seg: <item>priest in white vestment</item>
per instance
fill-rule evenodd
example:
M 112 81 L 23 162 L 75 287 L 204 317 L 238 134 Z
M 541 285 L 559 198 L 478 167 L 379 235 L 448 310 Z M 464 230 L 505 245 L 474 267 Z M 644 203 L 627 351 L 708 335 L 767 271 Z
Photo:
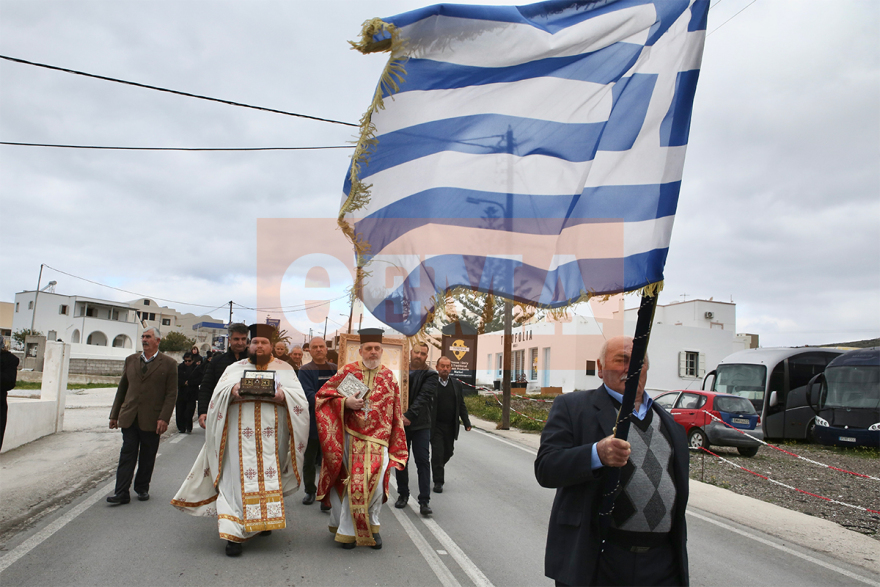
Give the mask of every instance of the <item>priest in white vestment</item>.
M 225 370 L 214 391 L 207 414 L 205 443 L 192 469 L 171 503 L 179 509 L 195 516 L 217 517 L 220 537 L 226 540 L 226 555 L 237 556 L 242 552 L 241 543 L 259 534 L 268 535 L 272 530 L 286 528 L 284 496 L 294 493 L 300 486 L 304 451 L 308 441 L 309 423 L 308 403 L 293 367 L 272 357 L 272 340 L 277 334 L 272 326 L 258 324 L 250 326 L 251 336 L 247 359 L 233 363 Z M 239 394 L 240 382 L 246 371 L 274 371 L 276 395 L 256 397 Z

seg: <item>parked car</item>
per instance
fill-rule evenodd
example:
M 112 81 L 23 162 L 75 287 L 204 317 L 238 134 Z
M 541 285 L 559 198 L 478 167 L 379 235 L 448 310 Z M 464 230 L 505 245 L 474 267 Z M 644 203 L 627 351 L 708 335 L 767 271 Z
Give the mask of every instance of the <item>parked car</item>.
M 751 401 L 741 396 L 707 391 L 678 390 L 659 394 L 654 401 L 671 413 L 676 422 L 684 426 L 690 448 L 707 448 L 712 445 L 736 447 L 741 456 L 752 457 L 757 453 L 763 439 L 763 433 L 758 415 Z M 705 412 L 708 412 L 732 426 L 747 433 L 758 440 L 746 436 L 715 420 Z

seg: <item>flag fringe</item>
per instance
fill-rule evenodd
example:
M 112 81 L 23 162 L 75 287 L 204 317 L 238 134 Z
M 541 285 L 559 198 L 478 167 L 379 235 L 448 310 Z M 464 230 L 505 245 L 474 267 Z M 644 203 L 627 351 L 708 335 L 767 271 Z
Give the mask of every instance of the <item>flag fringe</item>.
M 355 143 L 350 175 L 351 189 L 339 212 L 338 225 L 341 230 L 351 242 L 355 250 L 358 270 L 356 280 L 351 292 L 353 297 L 362 289 L 364 277 L 370 274 L 362 270 L 368 263 L 364 257 L 370 253 L 370 244 L 354 231 L 353 222 L 346 221 L 345 215 L 360 209 L 370 202 L 372 184 L 365 184 L 360 178 L 361 168 L 369 164 L 369 152 L 377 143 L 375 126 L 372 122 L 372 115 L 377 111 L 385 108 L 383 97 L 385 93 L 391 95 L 398 90 L 406 75 L 404 64 L 408 58 L 406 54 L 406 43 L 401 41 L 397 27 L 378 18 L 374 18 L 363 22 L 360 41 L 348 41 L 352 47 L 364 54 L 389 51 L 391 54 L 381 76 L 369 108 L 360 119 L 358 139 Z M 374 41 L 374 35 L 386 34 L 390 37 L 380 41 Z

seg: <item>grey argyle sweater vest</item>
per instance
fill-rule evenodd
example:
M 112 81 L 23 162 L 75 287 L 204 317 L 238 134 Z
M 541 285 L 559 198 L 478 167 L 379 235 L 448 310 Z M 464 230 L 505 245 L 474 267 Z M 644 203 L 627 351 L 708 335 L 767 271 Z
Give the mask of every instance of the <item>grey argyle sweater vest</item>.
M 622 469 L 620 481 L 622 489 L 615 502 L 612 514 L 611 527 L 619 531 L 638 533 L 668 533 L 672 527 L 676 490 L 672 475 L 672 462 L 673 452 L 671 442 L 663 430 L 661 419 L 650 408 L 644 420 L 632 418 L 628 440 L 632 446 L 629 461 Z

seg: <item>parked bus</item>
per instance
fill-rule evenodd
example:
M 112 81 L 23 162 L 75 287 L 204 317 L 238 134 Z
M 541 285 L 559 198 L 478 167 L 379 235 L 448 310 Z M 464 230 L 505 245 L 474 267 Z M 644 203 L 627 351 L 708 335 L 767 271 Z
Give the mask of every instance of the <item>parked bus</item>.
M 812 347 L 778 348 L 750 349 L 733 353 L 721 361 L 715 370 L 709 372 L 703 380 L 703 390 L 709 378 L 713 376 L 711 391 L 736 395 L 749 399 L 760 416 L 764 437 L 774 439 L 806 439 L 812 441 L 815 424 L 815 415 L 809 404 L 807 393 L 808 384 L 814 376 L 823 372 L 829 363 L 844 352 L 838 350 Z
M 809 402 L 816 415 L 815 437 L 818 442 L 828 445 L 880 447 L 880 347 L 847 352 L 831 361 L 824 372 L 817 375 L 810 382 L 808 393 Z

